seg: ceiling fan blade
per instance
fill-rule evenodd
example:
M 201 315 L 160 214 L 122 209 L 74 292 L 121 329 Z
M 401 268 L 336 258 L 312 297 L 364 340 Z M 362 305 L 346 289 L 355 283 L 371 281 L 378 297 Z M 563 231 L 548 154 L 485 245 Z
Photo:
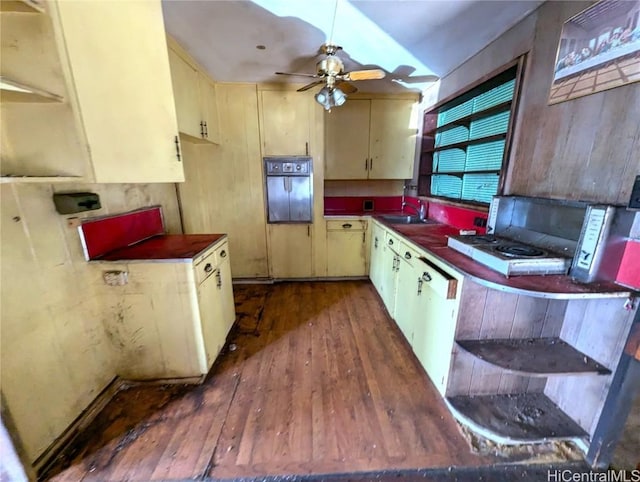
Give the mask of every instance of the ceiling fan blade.
M 320 77 L 316 74 L 298 73 L 297 73 L 275 72 L 276 75 L 280 75 L 297 76 L 314 78 Z
M 338 88 L 347 95 L 350 94 L 357 92 L 358 89 L 353 85 L 347 82 L 341 82 L 336 85 L 337 89 Z
M 324 80 L 320 80 L 313 82 L 306 85 L 296 90 L 299 92 L 302 92 L 308 90 L 313 87 L 317 85 L 325 83 L 324 82 Z
M 380 69 L 373 69 L 369 70 L 361 70 L 349 72 L 345 73 L 345 80 L 357 81 L 360 80 L 376 80 L 384 78 L 386 75 L 384 71 Z

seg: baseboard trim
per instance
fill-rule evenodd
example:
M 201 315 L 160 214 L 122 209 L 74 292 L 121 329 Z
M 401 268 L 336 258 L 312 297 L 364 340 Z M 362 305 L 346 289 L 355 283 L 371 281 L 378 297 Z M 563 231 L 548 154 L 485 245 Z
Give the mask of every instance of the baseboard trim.
M 35 461 L 32 466 L 38 478 L 42 477 L 50 468 L 57 459 L 59 455 L 65 452 L 88 426 L 115 396 L 120 391 L 136 386 L 178 384 L 203 384 L 206 375 L 192 377 L 145 380 L 129 380 L 116 376 L 89 405 L 45 451 Z
M 125 387 L 125 381 L 116 376 L 89 405 L 45 451 L 36 459 L 32 465 L 39 479 L 45 471 L 46 472 L 57 458 L 65 449 L 69 447 L 76 438 L 96 417 L 100 413 L 119 391 Z

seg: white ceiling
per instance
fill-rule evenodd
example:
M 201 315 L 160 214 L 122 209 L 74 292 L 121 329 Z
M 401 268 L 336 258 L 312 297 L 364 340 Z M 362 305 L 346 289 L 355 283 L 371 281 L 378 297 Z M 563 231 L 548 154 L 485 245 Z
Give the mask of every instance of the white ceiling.
M 385 80 L 356 82 L 356 86 L 363 92 L 401 92 L 407 89 L 418 90 L 429 85 L 420 82 L 420 76 L 435 74 L 442 78 L 538 7 L 544 0 L 497 1 L 493 0 L 191 0 L 163 0 L 163 8 L 167 30 L 209 73 L 215 80 L 233 82 L 305 82 L 312 79 L 274 75 L 275 71 L 315 73 L 315 64 L 321 57 L 317 49 L 333 35 L 333 41 L 345 49 L 339 54 L 345 63 L 345 70 L 378 67 L 388 72 Z M 265 46 L 264 50 L 256 49 L 257 44 Z

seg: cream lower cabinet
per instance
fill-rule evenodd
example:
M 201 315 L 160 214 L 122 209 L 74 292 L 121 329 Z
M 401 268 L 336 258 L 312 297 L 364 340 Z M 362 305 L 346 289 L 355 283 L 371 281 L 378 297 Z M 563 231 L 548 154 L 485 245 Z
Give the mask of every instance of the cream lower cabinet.
M 225 342 L 228 333 L 235 319 L 233 295 L 229 265 L 228 244 L 226 240 L 214 245 L 196 259 L 179 262 L 132 261 L 128 262 L 97 262 L 93 265 L 101 278 L 104 271 L 121 271 L 127 274 L 127 283 L 120 286 L 104 286 L 106 305 L 105 327 L 113 344 L 117 360 L 117 374 L 122 378 L 136 380 L 188 378 L 199 378 L 208 372 Z
M 367 261 L 368 257 L 367 242 L 367 221 L 346 218 L 341 220 L 329 220 L 326 225 L 327 239 L 327 276 L 332 277 L 347 277 L 366 276 L 367 272 Z
M 398 265 L 397 285 L 394 318 L 398 326 L 409 343 L 413 343 L 415 325 L 420 312 L 420 300 L 422 293 L 420 277 L 419 254 L 414 250 L 402 242 L 399 250 Z
M 415 99 L 350 99 L 344 105 L 325 114 L 325 179 L 334 180 L 365 179 L 412 179 L 416 148 L 417 130 L 415 110 L 417 106 Z
M 400 243 L 399 238 L 389 231 L 385 231 L 383 250 L 383 259 L 382 278 L 380 286 L 379 293 L 382 298 L 384 304 L 391 317 L 395 319 L 396 294 L 398 283 L 399 271 L 401 267 L 399 255 Z
M 451 360 L 455 339 L 455 333 L 463 276 L 455 275 L 434 260 L 430 262 L 427 258 L 427 263 L 421 262 L 418 268 L 421 294 L 418 298 L 412 345 L 414 352 L 428 375 L 440 393 L 444 396 L 449 378 Z M 452 290 L 451 285 L 454 279 L 456 283 L 456 288 Z
M 385 269 L 385 252 L 383 252 L 385 231 L 377 222 L 373 221 L 372 222 L 370 250 L 369 276 L 372 283 L 378 292 L 381 292 L 381 287 L 385 277 L 388 273 Z
M 269 261 L 271 278 L 308 278 L 313 276 L 312 224 L 268 224 L 269 240 Z
M 390 314 L 412 347 L 413 351 L 439 392 L 444 396 L 448 381 L 462 285 L 464 277 L 437 260 L 431 255 L 413 244 L 400 240 L 393 232 L 373 221 L 370 277 Z

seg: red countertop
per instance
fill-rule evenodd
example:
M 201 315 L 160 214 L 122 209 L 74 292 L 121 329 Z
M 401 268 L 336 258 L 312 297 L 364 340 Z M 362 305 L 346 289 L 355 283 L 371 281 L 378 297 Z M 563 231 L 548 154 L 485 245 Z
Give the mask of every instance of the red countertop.
M 585 284 L 573 281 L 569 276 L 561 275 L 531 275 L 507 277 L 475 261 L 469 257 L 448 247 L 447 242 L 448 236 L 460 234 L 458 229 L 445 224 L 403 225 L 389 223 L 376 215 L 376 220 L 394 231 L 404 238 L 426 249 L 438 259 L 454 269 L 482 284 L 495 289 L 542 297 L 559 298 L 626 297 L 630 292 L 629 288 L 610 282 L 601 282 Z
M 98 258 L 99 261 L 120 261 L 143 260 L 166 260 L 183 259 L 185 260 L 194 258 L 225 236 L 225 234 L 209 234 L 203 235 L 192 234 L 188 235 L 159 235 L 139 242 L 133 245 L 117 249 L 106 254 Z

